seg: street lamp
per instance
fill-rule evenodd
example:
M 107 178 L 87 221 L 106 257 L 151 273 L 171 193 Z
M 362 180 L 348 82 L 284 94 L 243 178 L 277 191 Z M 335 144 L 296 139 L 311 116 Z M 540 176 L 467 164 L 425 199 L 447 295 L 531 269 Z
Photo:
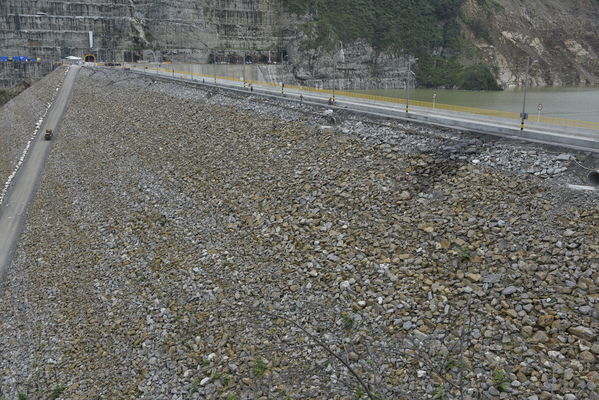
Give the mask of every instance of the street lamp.
M 526 107 L 527 91 L 529 83 L 529 74 L 531 66 L 538 64 L 539 60 L 533 60 L 532 63 L 530 57 L 527 57 L 527 63 L 524 84 L 524 90 L 523 103 L 522 112 L 520 116 L 521 118 L 521 124 L 520 128 L 522 132 L 524 129 L 524 121 L 529 118 L 528 117 L 528 113 L 525 112 Z
M 415 73 L 411 71 L 411 60 L 408 55 L 408 75 L 406 83 L 406 89 L 407 93 L 406 100 L 406 106 L 405 110 L 407 114 L 409 112 L 410 88 L 411 78 L 413 75 L 415 79 Z M 416 61 L 419 59 L 415 58 L 414 60 Z
M 336 82 L 337 68 L 337 64 L 335 59 L 334 62 L 334 68 L 333 85 L 333 101 L 335 101 Z
M 524 121 L 528 118 L 528 114 L 525 112 L 526 104 L 527 90 L 528 86 L 528 82 L 530 63 L 530 57 L 527 57 L 527 63 L 525 76 L 524 87 L 524 93 L 522 111 L 520 116 L 521 118 L 521 123 L 520 127 L 521 133 L 524 129 Z

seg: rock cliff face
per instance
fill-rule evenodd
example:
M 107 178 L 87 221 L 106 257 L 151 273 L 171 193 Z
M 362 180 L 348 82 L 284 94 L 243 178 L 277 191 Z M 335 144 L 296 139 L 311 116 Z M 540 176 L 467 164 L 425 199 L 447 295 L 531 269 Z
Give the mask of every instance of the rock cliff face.
M 490 67 L 499 84 L 504 87 L 523 85 L 525 78 L 527 61 L 530 57 L 530 84 L 534 86 L 561 86 L 599 84 L 599 0 L 464 0 L 457 18 L 463 47 L 457 55 L 462 65 L 467 66 L 481 62 Z M 384 87 L 401 85 L 405 80 L 407 59 L 394 59 L 391 55 L 376 51 L 366 43 L 358 41 L 354 43 L 345 43 L 345 57 L 339 55 L 339 49 L 335 49 L 327 57 L 314 50 L 304 51 L 301 57 L 296 57 L 295 66 L 296 76 L 316 78 L 323 75 L 330 77 L 333 67 L 341 58 L 348 67 L 338 77 L 350 76 L 350 79 L 340 79 L 341 83 L 351 87 L 355 81 L 359 87 L 366 81 L 373 86 Z M 441 47 L 433 50 L 434 54 L 447 56 L 455 49 Z
M 557 86 L 566 85 L 599 84 L 599 2 L 592 0 L 498 0 L 494 3 L 496 8 L 490 12 L 484 9 L 484 1 L 468 0 L 463 8 L 464 13 L 473 21 L 477 21 L 482 28 L 477 34 L 466 26 L 465 31 L 490 65 L 496 66 L 498 81 L 507 86 L 518 86 L 523 81 L 528 56 L 531 60 L 531 83 L 538 86 L 553 85 Z
M 332 49 L 318 48 L 306 49 L 302 44 L 306 39 L 302 26 L 315 20 L 314 16 L 300 16 L 290 13 L 284 0 L 179 0 L 175 2 L 152 0 L 112 0 L 104 2 L 89 0 L 3 0 L 0 4 L 0 47 L 2 55 L 25 55 L 51 61 L 72 55 L 81 57 L 90 52 L 102 61 L 170 60 L 182 62 L 216 63 L 271 62 L 286 63 L 284 78 L 300 83 L 324 87 L 336 85 L 341 88 L 394 87 L 405 85 L 408 57 L 398 58 L 377 50 L 365 40 L 357 40 Z M 462 7 L 461 30 L 472 50 L 461 55 L 464 66 L 481 59 L 494 68 L 497 79 L 503 86 L 518 85 L 523 81 L 527 56 L 533 60 L 531 71 L 532 83 L 538 85 L 599 84 L 599 2 L 592 0 L 465 0 Z M 91 30 L 94 39 L 91 48 L 88 34 Z

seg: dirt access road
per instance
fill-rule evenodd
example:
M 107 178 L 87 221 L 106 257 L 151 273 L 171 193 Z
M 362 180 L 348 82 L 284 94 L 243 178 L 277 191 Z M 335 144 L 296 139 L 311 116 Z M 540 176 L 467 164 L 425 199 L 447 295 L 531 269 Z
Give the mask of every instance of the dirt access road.
M 51 145 L 55 137 L 51 140 L 44 140 L 45 128 L 51 128 L 56 133 L 70 98 L 75 79 L 80 67 L 76 66 L 71 66 L 57 97 L 42 124 L 34 141 L 3 202 L 0 206 L 0 284 L 5 275 L 12 258 L 14 251 L 22 230 L 29 206 L 34 197 L 38 182 Z

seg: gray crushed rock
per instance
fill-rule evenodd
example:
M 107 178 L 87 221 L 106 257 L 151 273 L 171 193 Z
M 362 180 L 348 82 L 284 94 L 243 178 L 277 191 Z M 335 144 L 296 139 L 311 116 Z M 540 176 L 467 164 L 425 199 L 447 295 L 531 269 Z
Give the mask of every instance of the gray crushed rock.
M 465 399 L 596 398 L 598 383 L 599 216 L 594 193 L 568 191 L 563 184 L 580 179 L 580 167 L 560 151 L 398 122 L 360 120 L 340 113 L 338 125 L 331 126 L 321 110 L 140 78 L 117 71 L 90 72 L 82 70 L 63 127 L 55 142 L 16 257 L 8 273 L 0 303 L 0 394 L 11 399 L 21 392 L 32 398 L 46 397 L 61 384 L 64 398 L 227 399 L 337 399 L 366 398 L 366 392 L 348 369 L 348 365 L 371 389 L 372 395 L 387 399 L 459 398 L 462 389 Z M 589 155 L 571 153 L 580 162 L 594 162 Z

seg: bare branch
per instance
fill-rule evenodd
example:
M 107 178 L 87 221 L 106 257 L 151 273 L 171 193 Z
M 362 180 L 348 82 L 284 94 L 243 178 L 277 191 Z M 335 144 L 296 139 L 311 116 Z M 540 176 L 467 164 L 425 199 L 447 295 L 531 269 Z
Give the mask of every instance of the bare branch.
M 371 400 L 381 400 L 380 397 L 373 395 L 369 386 L 342 356 L 338 355 L 328 346 L 317 337 L 311 333 L 295 321 L 282 315 L 275 314 L 268 311 L 248 306 L 247 307 L 252 311 L 259 314 L 267 315 L 273 318 L 281 319 L 291 324 L 299 329 L 323 349 L 332 356 L 344 365 L 351 374 L 355 378 Z

